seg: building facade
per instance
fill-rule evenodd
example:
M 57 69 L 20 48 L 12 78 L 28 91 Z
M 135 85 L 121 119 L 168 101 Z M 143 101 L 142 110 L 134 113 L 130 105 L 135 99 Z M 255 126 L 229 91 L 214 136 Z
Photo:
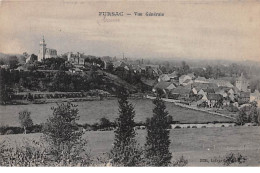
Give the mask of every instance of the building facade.
M 240 77 L 236 80 L 236 87 L 237 87 L 239 91 L 246 92 L 248 91 L 249 83 L 248 81 L 243 74 L 243 72 Z
M 45 43 L 44 36 L 43 38 L 40 42 L 40 47 L 38 55 L 38 61 L 42 61 L 47 58 L 56 58 L 57 56 L 57 50 L 48 48 L 46 46 L 48 45 Z

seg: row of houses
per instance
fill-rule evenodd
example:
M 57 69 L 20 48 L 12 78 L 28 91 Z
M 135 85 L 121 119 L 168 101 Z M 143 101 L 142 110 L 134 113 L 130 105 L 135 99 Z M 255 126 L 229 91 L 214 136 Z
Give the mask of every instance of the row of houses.
M 158 77 L 158 83 L 154 86 L 153 90 L 155 93 L 157 89 L 161 89 L 164 93 L 165 97 L 174 99 L 183 100 L 190 102 L 196 103 L 197 105 L 204 104 L 209 107 L 218 107 L 222 105 L 230 105 L 230 103 L 236 103 L 236 105 L 239 105 L 247 103 L 254 99 L 250 95 L 255 95 L 256 100 L 260 94 L 258 93 L 251 94 L 248 88 L 249 86 L 248 82 L 245 77 L 241 73 L 241 77 L 236 80 L 235 86 L 231 84 L 232 83 L 226 80 L 207 79 L 203 77 L 197 77 L 192 73 L 185 75 L 183 75 L 178 78 L 176 72 L 171 73 L 173 74 L 164 74 Z

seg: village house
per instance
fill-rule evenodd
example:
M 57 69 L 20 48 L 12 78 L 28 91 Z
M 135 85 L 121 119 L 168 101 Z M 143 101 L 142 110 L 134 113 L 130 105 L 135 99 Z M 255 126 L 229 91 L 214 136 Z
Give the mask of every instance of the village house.
M 240 92 L 238 95 L 238 102 L 241 106 L 241 104 L 249 103 L 250 101 L 250 92 Z
M 161 89 L 166 91 L 167 89 L 169 91 L 177 87 L 172 83 L 170 82 L 166 82 L 162 81 L 160 82 L 159 82 L 154 86 L 153 91 L 156 91 L 156 89 Z
M 209 94 L 202 96 L 204 97 L 200 100 L 203 100 L 205 103 L 206 101 L 207 107 L 213 108 L 214 107 L 221 107 L 219 106 L 223 105 L 223 98 L 220 94 L 210 93 Z
M 79 68 L 73 68 L 69 69 L 69 72 L 74 73 L 75 73 L 79 74 L 83 72 L 84 71 Z
M 171 82 L 167 82 L 161 81 L 162 82 L 158 82 L 154 87 L 152 91 L 155 92 L 158 90 L 156 89 L 161 89 L 165 94 L 167 99 L 168 97 L 168 93 L 175 88 L 177 87 L 172 83 Z
M 204 95 L 215 93 L 214 89 L 210 88 L 204 88 L 200 90 L 197 94 L 198 95 L 199 95 L 206 96 Z
M 166 82 L 170 81 L 170 76 L 169 78 L 168 74 L 163 74 L 159 76 L 158 81 L 159 82 L 163 81 Z
M 255 92 L 254 93 L 250 93 L 250 102 L 256 101 L 259 108 L 260 106 L 260 94 L 259 90 L 255 90 Z
M 170 82 L 171 81 L 177 82 L 178 80 L 178 75 L 176 71 L 172 72 L 174 73 L 168 74 L 168 77 L 170 78 Z
M 234 87 L 229 81 L 223 80 L 216 80 L 212 79 L 211 82 L 217 84 L 218 87 L 227 87 L 231 88 Z
M 202 77 L 198 76 L 200 77 L 196 78 L 194 82 L 197 83 L 202 83 L 206 84 L 207 83 L 211 83 L 204 77 Z
M 193 83 L 193 80 L 189 79 L 187 79 L 181 84 L 184 86 L 188 85 Z
M 202 89 L 212 89 L 216 90 L 214 89 L 218 88 L 216 84 L 208 83 L 198 83 L 194 82 L 194 83 L 188 85 L 185 87 L 189 87 L 189 85 L 192 90 L 193 88 L 194 94 L 198 94 L 198 92 Z
M 67 53 L 66 54 L 68 58 L 68 61 L 72 63 L 73 64 L 84 65 L 84 61 L 85 61 L 83 57 L 84 54 L 77 52 L 78 53 L 69 52 Z
M 187 85 L 191 83 L 193 83 L 193 81 L 195 78 L 194 74 L 192 73 L 189 74 L 180 76 L 179 80 L 179 84 L 182 85 Z
M 239 91 L 246 92 L 248 91 L 249 86 L 249 82 L 246 78 L 243 73 L 242 73 L 240 77 L 237 79 L 235 84 Z
M 223 96 L 221 97 L 227 98 L 229 94 L 229 92 L 228 94 L 229 88 L 223 87 L 218 87 L 215 91 L 216 94 L 219 94 Z
M 26 56 L 26 63 L 38 61 L 38 57 L 33 55 L 32 53 L 31 56 L 30 54 L 27 58 Z
M 170 93 L 171 95 L 176 97 L 181 100 L 188 100 L 193 94 L 192 90 L 189 88 L 188 88 L 181 86 L 176 87 L 178 88 L 173 89 Z

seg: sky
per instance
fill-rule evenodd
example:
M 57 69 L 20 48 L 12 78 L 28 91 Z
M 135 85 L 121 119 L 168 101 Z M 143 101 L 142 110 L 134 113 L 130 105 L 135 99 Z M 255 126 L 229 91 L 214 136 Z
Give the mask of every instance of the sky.
M 50 1 L 34 0 L 25 0 L 21 1 L 9 0 L 8 1 L 2 0 L 0 3 L 0 52 L 5 53 L 21 53 L 25 52 L 38 54 L 40 41 L 44 35 L 48 48 L 52 48 L 57 50 L 59 54 L 70 52 L 83 52 L 87 55 L 122 57 L 124 52 L 125 57 L 136 58 L 174 58 L 244 60 L 260 61 L 260 1 L 229 1 L 191 0 L 169 2 L 165 1 L 146 1 L 142 2 L 130 1 L 117 2 L 111 1 L 99 1 L 93 2 L 81 0 L 54 0 Z M 99 16 L 99 12 L 124 12 L 124 16 L 116 17 L 105 17 Z M 164 16 L 159 17 L 145 16 L 134 16 L 134 12 L 140 12 L 144 14 L 148 12 L 164 13 Z M 131 16 L 127 16 L 126 13 L 131 13 Z

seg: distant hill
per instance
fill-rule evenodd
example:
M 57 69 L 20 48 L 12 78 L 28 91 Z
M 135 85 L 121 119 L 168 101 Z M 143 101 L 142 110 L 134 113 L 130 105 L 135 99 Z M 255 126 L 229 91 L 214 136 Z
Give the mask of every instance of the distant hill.
M 26 59 L 24 55 L 20 54 L 9 54 L 1 53 L 0 51 L 0 60 L 4 62 L 6 62 L 7 61 L 9 57 L 14 56 L 16 56 L 18 59 L 19 63 L 23 64 L 24 62 L 25 64 L 25 59 Z

